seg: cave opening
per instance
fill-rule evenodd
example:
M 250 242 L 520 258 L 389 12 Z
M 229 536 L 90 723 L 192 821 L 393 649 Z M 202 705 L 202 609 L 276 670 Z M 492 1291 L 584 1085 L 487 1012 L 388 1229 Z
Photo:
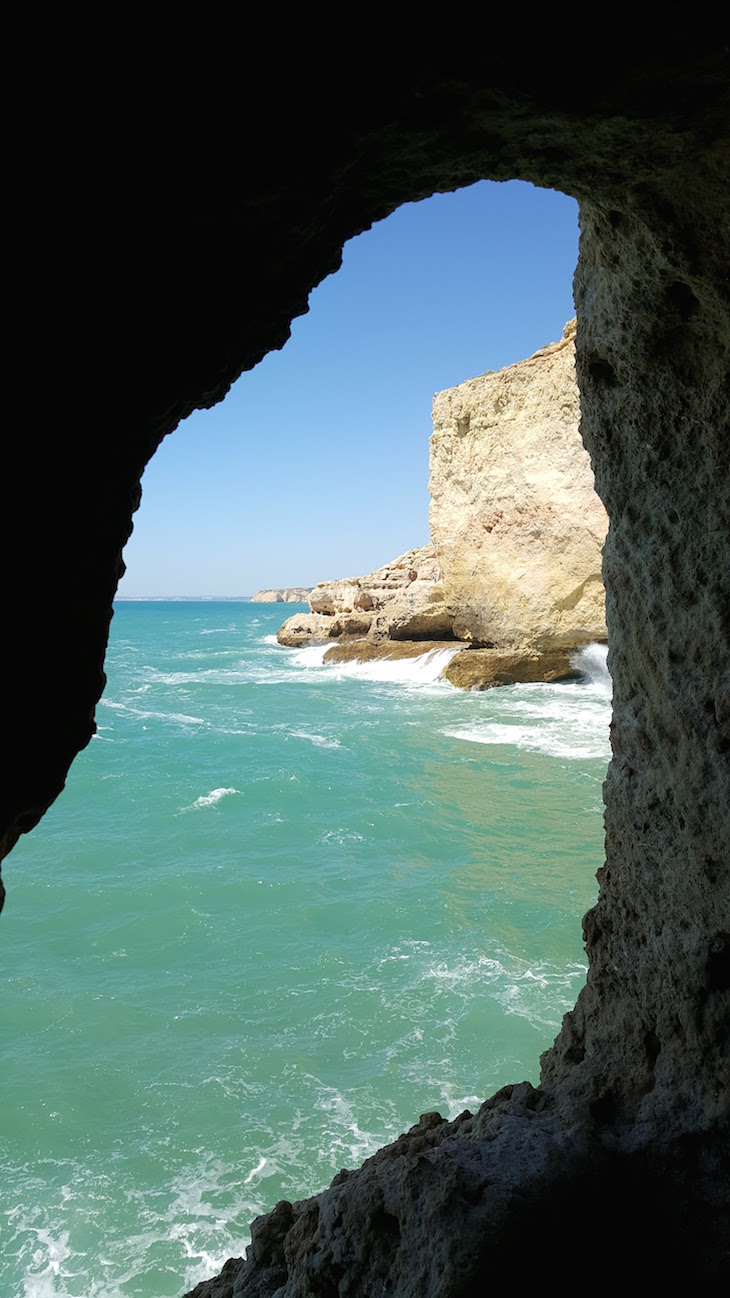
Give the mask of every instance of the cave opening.
M 23 1205 L 13 1217 L 18 1256 L 30 1275 L 78 1264 L 74 1236 L 51 1229 L 67 1201 L 87 1231 L 106 1211 L 119 1211 L 109 1165 L 142 1170 L 126 1226 L 117 1222 L 119 1251 L 127 1260 L 133 1215 L 142 1211 L 150 1227 L 132 1269 L 157 1294 L 174 1252 L 187 1251 L 187 1280 L 199 1279 L 236 1247 L 251 1218 L 283 1195 L 311 1193 L 343 1166 L 354 1166 L 429 1107 L 453 1116 L 520 1073 L 537 1080 L 537 1063 L 584 979 L 578 922 L 594 894 L 593 874 L 601 858 L 600 791 L 607 741 L 582 734 L 583 753 L 569 753 L 571 725 L 605 727 L 605 697 L 555 725 L 556 691 L 539 717 L 527 691 L 518 701 L 525 747 L 518 761 L 502 744 L 493 774 L 512 788 L 494 826 L 499 783 L 485 791 L 482 738 L 468 735 L 467 699 L 451 723 L 428 716 L 440 736 L 435 756 L 369 752 L 387 780 L 403 779 L 406 797 L 393 806 L 386 850 L 366 841 L 379 814 L 367 811 L 384 792 L 366 763 L 348 776 L 367 793 L 354 814 L 321 820 L 318 851 L 336 853 L 297 903 L 318 944 L 308 977 L 274 992 L 272 966 L 258 949 L 262 909 L 258 894 L 296 887 L 291 877 L 266 878 L 265 853 L 290 859 L 297 835 L 264 847 L 245 820 L 259 784 L 260 833 L 276 836 L 285 789 L 324 756 L 339 761 L 346 743 L 331 726 L 344 701 L 334 701 L 323 733 L 274 717 L 269 723 L 292 751 L 272 800 L 277 764 L 262 754 L 244 779 L 225 766 L 235 745 L 255 740 L 255 714 L 244 707 L 221 732 L 208 781 L 195 762 L 201 736 L 216 729 L 198 686 L 230 688 L 240 667 L 235 646 L 251 606 L 191 598 L 241 592 L 238 570 L 211 579 L 193 561 L 211 536 L 220 553 L 275 548 L 271 513 L 290 516 L 293 530 L 256 586 L 280 585 L 312 515 L 326 518 L 322 548 L 286 585 L 330 575 L 333 534 L 341 572 L 364 570 L 424 538 L 425 490 L 421 482 L 421 534 L 413 536 L 417 506 L 401 507 L 417 449 L 424 461 L 432 390 L 515 361 L 557 338 L 572 312 L 569 284 L 576 252 L 575 203 L 522 185 L 541 208 L 541 238 L 512 281 L 497 260 L 456 277 L 449 262 L 435 297 L 431 231 L 420 236 L 431 277 L 418 310 L 431 333 L 435 314 L 447 320 L 448 363 L 421 393 L 421 415 L 411 416 L 412 393 L 382 420 L 394 387 L 378 394 L 369 376 L 390 357 L 396 378 L 403 363 L 403 319 L 381 331 L 382 357 L 361 356 L 358 370 L 327 374 L 302 397 L 313 350 L 305 345 L 296 380 L 277 371 L 298 339 L 269 359 L 275 382 L 231 416 L 231 401 L 189 421 L 162 445 L 144 477 L 144 503 L 126 554 L 128 569 L 112 630 L 107 691 L 99 706 L 97 738 L 74 766 L 66 793 L 32 837 L 15 850 L 30 886 L 24 920 L 37 934 L 39 890 L 52 898 L 42 957 L 30 978 L 41 999 L 22 1038 L 37 1061 L 50 1041 L 58 1044 L 59 1075 L 17 1073 L 18 1106 L 32 1138 L 47 1141 L 46 1180 L 8 1162 Z M 368 873 L 367 850 L 386 855 L 383 896 L 400 884 L 397 929 L 379 949 L 374 938 L 389 909 L 369 896 L 342 897 L 335 877 Z M 527 342 L 515 340 L 512 316 L 530 313 L 521 295 L 560 242 L 545 297 L 562 287 L 557 302 L 541 303 Z M 276 426 L 295 420 L 302 406 L 309 411 L 301 449 L 320 479 L 329 458 L 331 475 L 318 483 L 304 473 L 305 459 L 282 453 Z M 538 807 L 539 833 L 554 841 L 541 858 L 538 905 L 529 843 L 513 827 Z M 423 731 L 423 722 L 384 682 L 378 722 Z M 368 455 L 347 465 L 336 451 L 347 391 L 356 393 L 353 439 Z M 503 889 L 508 859 L 515 887 L 501 902 L 502 937 L 486 947 L 474 939 Z M 224 458 L 234 422 L 245 457 L 216 484 L 209 468 Z M 328 931 L 329 913 L 344 908 L 361 964 L 343 951 L 344 930 Z M 297 925 L 273 902 L 277 941 L 294 951 Z M 327 403 L 337 411 L 329 442 L 316 454 L 316 426 Z M 255 866 L 243 883 L 233 840 L 252 839 Z M 480 339 L 480 282 L 494 298 L 492 332 Z M 348 554 L 346 536 L 353 517 L 368 519 L 359 548 Z M 147 748 L 131 787 L 124 764 L 139 739 Z M 396 517 L 398 527 L 372 556 L 372 509 L 380 532 Z M 237 1132 L 235 1158 L 216 1151 L 216 1131 Z M 237 504 L 255 512 L 257 534 L 237 531 Z M 498 708 L 486 725 L 516 729 L 516 714 Z M 490 880 L 483 873 L 484 843 L 500 840 Z M 259 958 L 235 972 L 235 948 L 244 942 Z M 341 355 L 358 353 L 357 335 L 340 327 Z M 373 291 L 367 328 L 376 333 L 383 300 Z M 312 787 L 289 821 L 311 820 Z M 423 364 L 408 360 L 409 381 L 424 389 Z M 73 882 L 63 874 L 62 843 L 71 844 Z M 439 905 L 429 921 L 422 894 L 433 886 Z M 283 610 L 258 614 L 272 637 Z M 372 263 L 357 268 L 361 289 L 372 289 Z M 433 831 L 437 822 L 458 844 L 448 852 Z M 186 880 L 180 857 L 192 839 L 192 873 Z M 563 783 L 547 770 L 567 764 L 576 776 Z M 294 1030 L 285 1019 L 299 1000 L 306 1007 Z M 420 803 L 432 807 L 414 848 Z M 253 1035 L 268 1008 L 270 1041 Z M 95 1176 L 89 1208 L 89 1159 L 106 1169 Z M 168 608 L 153 598 L 164 594 L 190 597 Z M 48 1218 L 32 1206 L 43 1182 Z M 323 766 L 314 783 L 334 782 L 333 767 Z M 552 226 L 544 205 L 554 200 L 562 209 Z M 271 413 L 285 387 L 293 406 Z M 203 898 L 205 876 L 217 895 L 211 906 Z M 142 640 L 135 638 L 134 616 L 147 620 Z M 448 885 L 438 890 L 443 858 L 448 858 Z M 241 933 L 235 915 L 259 916 Z M 176 642 L 172 658 L 160 647 L 166 634 Z M 343 707 L 355 711 L 355 694 L 348 685 Z M 274 1104 L 251 1101 L 269 1086 Z M 404 677 L 404 695 L 412 703 L 414 678 Z M 394 461 L 404 420 L 406 450 Z M 377 438 L 367 433 L 375 419 L 386 425 Z M 109 1145 L 95 1147 L 90 1121 Z M 241 386 L 264 376 L 265 361 Z M 164 573 L 164 553 L 180 562 Z M 310 1009 L 319 987 L 326 1005 Z M 256 1052 L 262 1071 L 246 1072 Z M 563 844 L 565 823 L 577 831 Z M 162 841 L 155 819 L 167 819 Z
M 571 1265 L 596 1269 L 595 1220 L 607 1221 L 623 1246 L 600 1254 L 604 1282 L 635 1280 L 714 1284 L 727 1275 L 728 994 L 718 954 L 727 947 L 730 825 L 727 664 L 728 534 L 727 51 L 703 25 L 667 22 L 652 32 L 650 44 L 607 29 L 598 49 L 575 51 L 561 27 L 550 50 L 541 31 L 485 44 L 446 68 L 440 45 L 429 57 L 394 57 L 390 48 L 359 66 L 317 48 L 277 49 L 276 114 L 271 113 L 271 64 L 219 81 L 220 97 L 185 100 L 174 63 L 175 93 L 165 100 L 163 67 L 155 68 L 153 110 L 131 116 L 127 64 L 123 85 L 68 75 L 28 149 L 17 192 L 23 201 L 21 289 L 32 327 L 17 331 L 33 399 L 29 419 L 4 446 L 8 483 L 5 605 L 10 612 L 1 847 L 4 857 L 57 799 L 72 760 L 91 738 L 113 598 L 143 469 L 159 441 L 193 410 L 219 402 L 231 381 L 283 342 L 313 287 L 337 267 L 344 242 L 405 202 L 478 179 L 520 177 L 580 198 L 581 252 L 575 281 L 583 434 L 612 523 L 603 557 L 613 685 L 612 758 L 605 786 L 606 855 L 597 904 L 583 922 L 590 968 L 585 986 L 543 1063 L 541 1086 L 511 1085 L 494 1094 L 473 1118 L 444 1124 L 431 1117 L 306 1203 L 283 1203 L 257 1224 L 249 1263 L 234 1260 L 195 1297 L 349 1292 L 362 1298 L 384 1289 L 460 1298 L 483 1293 L 500 1261 L 520 1258 L 519 1275 L 534 1284 L 558 1276 L 565 1254 L 552 1246 L 570 1221 Z M 44 1242 L 43 1184 L 15 1199 L 9 1221 Z M 194 1206 L 200 1187 L 173 1179 L 159 1210 L 178 1234 L 177 1205 Z M 57 1290 L 74 1264 L 61 1237 L 48 1264 Z M 63 1198 L 74 1198 L 79 1164 L 68 1162 Z M 50 873 L 38 895 L 39 915 L 58 885 Z M 48 1034 L 36 1021 L 40 1077 Z M 67 995 L 55 1002 L 73 1043 Z

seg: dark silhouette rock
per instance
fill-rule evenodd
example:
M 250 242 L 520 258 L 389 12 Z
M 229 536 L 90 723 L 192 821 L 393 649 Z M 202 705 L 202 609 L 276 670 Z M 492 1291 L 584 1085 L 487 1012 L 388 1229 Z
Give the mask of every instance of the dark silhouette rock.
M 728 1091 L 730 820 L 729 641 L 730 515 L 728 201 L 728 55 L 721 34 L 669 9 L 652 30 L 651 46 L 610 20 L 578 59 L 565 40 L 554 50 L 526 23 L 509 45 L 497 38 L 445 72 L 443 56 L 349 60 L 301 47 L 245 66 L 207 99 L 170 57 L 174 77 L 158 70 L 149 98 L 138 71 L 82 77 L 64 56 L 13 192 L 24 202 L 23 245 L 12 249 L 30 309 L 8 317 L 32 377 L 18 379 L 28 409 L 5 445 L 5 757 L 1 815 L 3 853 L 38 820 L 62 788 L 69 764 L 92 734 L 112 605 L 145 462 L 187 413 L 220 400 L 235 377 L 284 342 L 312 287 L 339 266 L 342 243 L 403 203 L 478 180 L 521 178 L 570 193 L 580 202 L 582 236 L 575 285 L 582 432 L 610 523 L 604 561 L 610 668 L 614 684 L 613 757 L 605 787 L 606 854 L 597 904 L 583 923 L 590 966 L 586 986 L 543 1064 L 541 1088 L 507 1087 L 472 1116 L 445 1123 L 430 1118 L 313 1200 L 280 1208 L 256 1227 L 248 1261 L 198 1293 L 246 1295 L 477 1295 L 497 1276 L 532 1284 L 570 1274 L 607 1281 L 716 1280 L 728 1266 Z

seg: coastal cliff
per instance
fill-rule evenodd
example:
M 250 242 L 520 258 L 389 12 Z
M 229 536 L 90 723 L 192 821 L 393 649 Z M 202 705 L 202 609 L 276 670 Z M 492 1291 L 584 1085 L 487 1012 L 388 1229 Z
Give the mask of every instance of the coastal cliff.
M 337 642 L 324 661 L 403 656 L 415 642 L 462 642 L 466 649 L 452 658 L 443 675 L 460 688 L 482 688 L 514 681 L 559 679 L 572 674 L 570 653 L 591 641 L 606 639 L 604 590 L 601 575 L 601 557 L 608 517 L 595 492 L 590 461 L 580 436 L 580 405 L 575 373 L 575 321 L 570 321 L 560 339 L 520 362 L 435 395 L 430 450 L 431 544 L 407 552 L 367 576 L 319 583 L 309 595 L 310 612 L 289 618 L 277 634 L 280 644 L 290 647 Z
M 455 637 L 486 647 L 527 647 L 538 651 L 571 648 L 606 638 L 605 599 L 601 573 L 601 555 L 607 529 L 607 514 L 595 491 L 590 461 L 580 435 L 580 405 L 575 373 L 575 321 L 570 321 L 561 338 L 522 362 L 468 381 L 434 397 L 430 463 L 430 527 L 442 574 L 446 598 L 453 608 Z
M 277 588 L 275 589 L 265 589 L 261 590 L 251 597 L 251 602 L 270 603 L 307 603 L 312 588 Z

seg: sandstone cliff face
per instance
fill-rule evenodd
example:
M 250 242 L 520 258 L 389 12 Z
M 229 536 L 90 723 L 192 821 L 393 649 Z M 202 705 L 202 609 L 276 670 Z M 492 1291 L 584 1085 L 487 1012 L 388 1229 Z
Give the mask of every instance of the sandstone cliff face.
M 601 554 L 607 528 L 607 515 L 595 492 L 589 458 L 581 440 L 579 397 L 575 374 L 575 320 L 567 325 L 562 338 L 528 359 L 495 373 L 488 373 L 435 396 L 430 461 L 430 530 L 441 568 L 446 598 L 455 611 L 454 634 L 477 645 L 545 649 L 577 646 L 606 637 L 604 592 L 601 575 Z

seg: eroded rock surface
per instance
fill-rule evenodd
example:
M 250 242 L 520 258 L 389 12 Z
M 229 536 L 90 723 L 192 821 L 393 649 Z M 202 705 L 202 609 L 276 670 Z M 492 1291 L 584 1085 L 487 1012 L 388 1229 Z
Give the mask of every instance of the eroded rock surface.
M 430 527 L 443 578 L 445 597 L 454 611 L 454 635 L 480 646 L 518 646 L 541 650 L 578 647 L 591 641 L 606 640 L 605 605 L 601 566 L 607 521 L 605 509 L 595 492 L 590 462 L 579 433 L 580 409 L 575 371 L 575 320 L 566 325 L 563 338 L 515 365 L 470 380 L 435 396 L 430 457 Z
M 297 648 L 328 643 L 330 639 L 330 633 L 333 623 L 333 619 L 322 614 L 302 612 L 289 617 L 276 634 L 280 644 L 286 647 Z
M 452 684 L 463 689 L 482 689 L 518 683 L 547 682 L 574 679 L 581 675 L 573 666 L 570 653 L 560 650 L 548 651 L 544 653 L 490 649 L 467 649 L 456 654 L 444 669 L 442 675 Z
M 367 576 L 319 583 L 309 595 L 312 622 L 305 622 L 296 615 L 285 622 L 278 633 L 279 642 L 283 645 L 302 644 L 307 626 L 311 629 L 311 644 L 322 643 L 322 634 L 331 639 L 368 637 L 374 641 L 384 640 L 437 639 L 450 636 L 453 618 L 444 598 L 437 558 L 432 545 L 410 550 Z

